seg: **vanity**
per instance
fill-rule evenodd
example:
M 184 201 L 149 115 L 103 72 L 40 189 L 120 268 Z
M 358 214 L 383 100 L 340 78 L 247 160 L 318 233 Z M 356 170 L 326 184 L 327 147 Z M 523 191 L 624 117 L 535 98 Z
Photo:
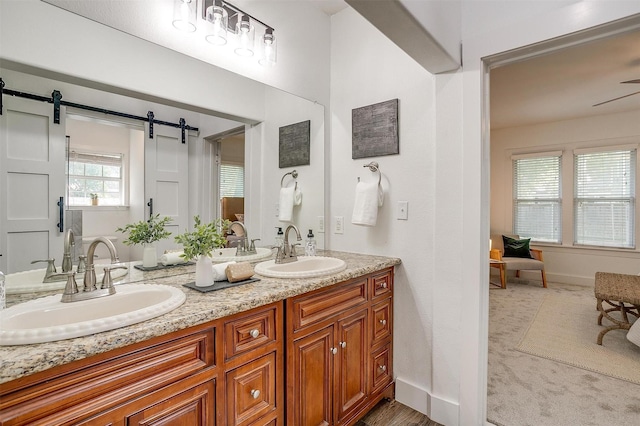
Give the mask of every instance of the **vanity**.
M 327 251 L 320 254 L 345 260 L 347 267 L 344 271 L 316 278 L 270 278 L 257 275 L 260 281 L 209 293 L 201 293 L 182 286 L 194 279 L 193 265 L 146 273 L 132 272 L 123 281 L 167 285 L 180 288 L 188 295 L 183 305 L 164 315 L 133 325 L 89 336 L 39 344 L 0 347 L 0 423 L 4 425 L 124 425 L 319 425 L 352 425 L 383 398 L 392 398 L 394 393 L 392 365 L 393 270 L 401 261 L 396 258 Z

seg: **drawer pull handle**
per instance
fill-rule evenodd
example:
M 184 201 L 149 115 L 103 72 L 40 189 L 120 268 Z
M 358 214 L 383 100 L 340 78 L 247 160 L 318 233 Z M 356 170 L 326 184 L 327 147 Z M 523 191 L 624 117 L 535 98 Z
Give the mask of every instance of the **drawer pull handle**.
M 253 338 L 257 338 L 260 334 L 259 330 L 255 329 L 252 329 L 249 334 Z
M 252 389 L 250 393 L 253 398 L 255 399 L 259 398 L 260 394 L 260 390 L 256 389 Z
M 341 348 L 346 348 L 346 344 L 347 345 L 346 341 L 338 343 L 340 344 Z
M 337 348 L 331 348 L 330 350 L 333 355 L 337 354 L 338 350 Z
M 383 282 L 377 287 L 381 289 L 386 289 L 387 287 L 387 283 L 385 282 Z
M 380 365 L 379 368 L 382 372 L 386 372 L 386 365 Z
M 379 323 L 383 325 L 383 326 L 386 325 L 387 322 L 386 319 L 383 319 L 379 320 Z

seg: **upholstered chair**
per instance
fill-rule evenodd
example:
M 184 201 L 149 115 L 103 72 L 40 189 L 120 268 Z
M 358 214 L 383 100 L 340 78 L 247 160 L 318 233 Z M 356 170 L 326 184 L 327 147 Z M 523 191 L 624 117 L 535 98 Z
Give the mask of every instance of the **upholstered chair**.
M 490 258 L 499 262 L 490 263 L 491 267 L 501 268 L 501 283 L 503 288 L 506 288 L 506 272 L 512 270 L 516 271 L 516 278 L 521 270 L 537 270 L 541 271 L 542 284 L 545 289 L 547 286 L 542 250 L 529 248 L 527 243 L 517 235 L 503 234 L 509 238 L 518 242 L 514 244 L 520 249 L 516 250 L 508 250 L 512 247 L 508 248 L 505 255 L 505 248 L 503 240 L 503 235 L 491 235 L 491 242 Z

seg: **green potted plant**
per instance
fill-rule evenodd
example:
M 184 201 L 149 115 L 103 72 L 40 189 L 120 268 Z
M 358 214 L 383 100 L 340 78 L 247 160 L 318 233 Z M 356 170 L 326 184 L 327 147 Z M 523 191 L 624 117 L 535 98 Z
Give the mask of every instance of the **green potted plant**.
M 95 193 L 89 193 L 91 200 L 91 205 L 95 206 L 98 205 L 98 195 Z
M 153 267 L 157 266 L 157 253 L 154 244 L 156 242 L 169 237 L 172 234 L 164 228 L 172 221 L 172 217 L 165 217 L 161 219 L 159 213 L 145 221 L 128 224 L 123 228 L 117 228 L 117 232 L 128 233 L 128 237 L 122 242 L 126 245 L 143 245 L 144 249 L 143 254 L 143 267 Z
M 196 276 L 195 285 L 202 287 L 213 285 L 213 272 L 211 255 L 214 249 L 226 246 L 226 239 L 224 235 L 224 230 L 228 227 L 230 222 L 227 220 L 217 219 L 210 223 L 202 223 L 198 215 L 193 218 L 195 223 L 193 230 L 175 236 L 175 241 L 183 245 L 183 257 L 187 260 L 196 259 Z

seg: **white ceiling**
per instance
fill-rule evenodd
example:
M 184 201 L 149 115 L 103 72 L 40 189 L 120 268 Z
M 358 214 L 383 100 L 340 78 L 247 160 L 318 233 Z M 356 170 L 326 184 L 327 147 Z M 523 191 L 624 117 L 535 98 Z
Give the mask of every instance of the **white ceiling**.
M 491 128 L 500 128 L 635 110 L 640 111 L 640 94 L 628 97 L 596 107 L 592 105 L 614 98 L 640 91 L 640 84 L 621 84 L 622 81 L 640 79 L 640 30 L 633 32 L 568 48 L 538 57 L 492 69 L 490 75 Z M 47 2 L 102 23 L 151 40 L 150 34 L 163 34 L 158 28 L 158 22 L 169 21 L 154 15 L 171 12 L 170 0 L 152 2 L 140 0 L 43 0 Z M 348 7 L 344 0 L 283 0 L 272 3 L 278 7 L 292 1 L 308 2 L 329 16 Z M 172 32 L 167 31 L 168 36 L 154 40 L 159 44 L 179 50 Z M 269 23 L 277 28 L 287 19 L 286 14 L 274 14 L 269 17 Z M 241 7 L 256 0 L 234 0 L 230 2 Z M 183 53 L 198 57 L 199 51 Z M 161 5 L 170 8 L 165 12 L 159 11 Z M 150 11 L 149 3 L 157 6 Z
M 640 91 L 640 84 L 620 84 L 624 81 L 640 79 L 640 30 L 601 40 L 586 43 L 534 58 L 493 69 L 490 73 L 491 126 L 493 129 L 569 119 L 573 118 L 638 110 L 640 119 L 640 93 L 615 101 L 594 107 L 595 104 Z

